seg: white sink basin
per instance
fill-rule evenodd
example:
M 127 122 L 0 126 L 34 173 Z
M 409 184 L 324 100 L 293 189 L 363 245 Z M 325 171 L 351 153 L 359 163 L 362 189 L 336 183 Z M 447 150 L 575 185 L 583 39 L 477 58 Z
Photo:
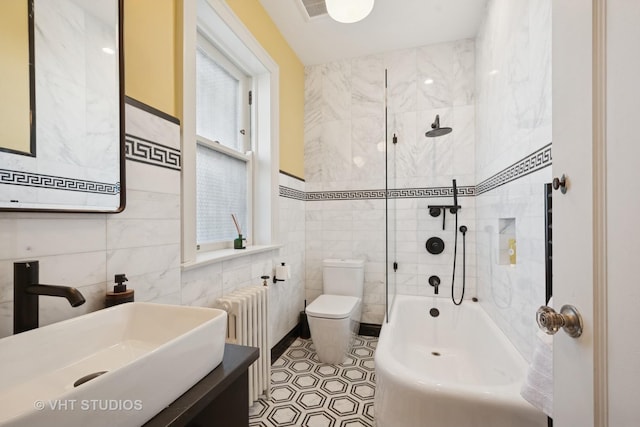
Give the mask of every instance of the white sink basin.
M 112 307 L 9 337 L 0 339 L 0 426 L 139 426 L 150 419 L 221 363 L 223 357 L 227 317 L 226 312 L 217 309 L 134 302 Z M 106 373 L 75 387 L 73 383 L 86 375 L 102 371 Z

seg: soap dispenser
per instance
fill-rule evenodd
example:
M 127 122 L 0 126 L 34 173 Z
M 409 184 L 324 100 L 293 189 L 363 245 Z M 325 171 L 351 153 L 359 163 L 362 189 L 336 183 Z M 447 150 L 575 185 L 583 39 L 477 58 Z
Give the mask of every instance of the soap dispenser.
M 128 289 L 124 283 L 128 280 L 125 274 L 117 274 L 113 277 L 116 284 L 113 289 L 113 292 L 107 292 L 105 300 L 106 307 L 110 307 L 116 305 L 128 302 L 134 302 L 134 289 Z

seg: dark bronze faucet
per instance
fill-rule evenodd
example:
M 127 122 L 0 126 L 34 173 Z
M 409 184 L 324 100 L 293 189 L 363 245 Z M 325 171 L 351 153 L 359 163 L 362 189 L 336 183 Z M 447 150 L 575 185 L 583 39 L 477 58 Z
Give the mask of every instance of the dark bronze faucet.
M 14 262 L 14 334 L 37 328 L 39 325 L 39 296 L 43 295 L 59 297 L 63 297 L 67 299 L 73 308 L 85 303 L 84 297 L 76 288 L 65 286 L 47 285 L 39 283 L 39 261 Z
M 435 295 L 438 295 L 439 293 L 440 278 L 437 276 L 433 275 L 429 277 L 428 281 L 430 285 L 430 286 L 434 287 L 434 291 Z

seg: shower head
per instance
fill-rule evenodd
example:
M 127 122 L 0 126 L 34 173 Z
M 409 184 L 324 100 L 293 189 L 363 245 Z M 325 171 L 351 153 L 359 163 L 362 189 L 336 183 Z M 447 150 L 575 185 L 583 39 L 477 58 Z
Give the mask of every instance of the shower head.
M 448 127 L 440 127 L 440 124 L 439 115 L 436 115 L 435 120 L 431 125 L 432 130 L 426 132 L 425 135 L 427 137 L 437 137 L 442 136 L 448 134 L 452 131 L 452 128 Z

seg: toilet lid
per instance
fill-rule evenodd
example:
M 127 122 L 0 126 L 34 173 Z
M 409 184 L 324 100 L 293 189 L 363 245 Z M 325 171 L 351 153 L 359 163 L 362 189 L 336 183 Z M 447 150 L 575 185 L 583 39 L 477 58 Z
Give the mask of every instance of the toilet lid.
M 359 298 L 351 296 L 331 295 L 321 295 L 305 308 L 308 316 L 336 319 L 341 319 L 349 317 L 354 309 L 359 304 Z

